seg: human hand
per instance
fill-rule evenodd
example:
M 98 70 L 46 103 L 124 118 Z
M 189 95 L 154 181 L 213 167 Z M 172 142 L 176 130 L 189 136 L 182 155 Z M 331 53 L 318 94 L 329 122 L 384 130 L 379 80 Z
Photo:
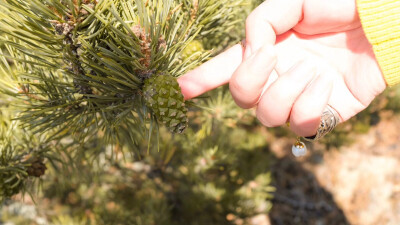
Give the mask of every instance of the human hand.
M 290 120 L 291 128 L 299 136 L 311 136 L 315 134 L 319 124 L 321 113 L 328 104 L 337 111 L 342 122 L 347 120 L 367 107 L 372 100 L 385 89 L 386 85 L 376 60 L 371 46 L 363 32 L 357 12 L 355 0 L 326 1 L 316 0 L 267 0 L 251 13 L 246 22 L 246 47 L 244 53 L 240 45 L 236 45 L 203 65 L 181 77 L 179 81 L 185 98 L 192 98 L 216 87 L 229 82 L 232 95 L 238 105 L 245 108 L 257 107 L 257 117 L 265 125 L 269 127 L 280 126 Z M 278 76 L 274 79 L 271 75 L 275 70 Z

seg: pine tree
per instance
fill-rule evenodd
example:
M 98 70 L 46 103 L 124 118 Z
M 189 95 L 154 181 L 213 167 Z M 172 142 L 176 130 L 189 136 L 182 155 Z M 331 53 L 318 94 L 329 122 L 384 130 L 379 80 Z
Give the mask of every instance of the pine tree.
M 270 207 L 270 179 L 267 167 L 252 167 L 252 154 L 237 155 L 247 147 L 232 140 L 246 131 L 242 127 L 230 136 L 231 142 L 227 142 L 226 136 L 234 125 L 232 117 L 247 114 L 237 108 L 224 88 L 210 94 L 210 99 L 184 103 L 175 79 L 233 43 L 238 42 L 243 36 L 243 20 L 253 5 L 243 0 L 153 0 L 148 1 L 116 0 L 0 0 L 0 102 L 2 117 L 0 147 L 0 201 L 22 192 L 34 193 L 35 188 L 43 186 L 43 197 L 55 198 L 78 209 L 69 217 L 60 216 L 52 219 L 55 224 L 67 221 L 76 224 L 88 224 L 82 212 L 89 210 L 94 216 L 89 216 L 92 224 L 172 224 L 227 223 L 226 214 L 235 215 L 239 220 L 257 213 L 266 213 Z M 222 109 L 227 114 L 215 116 L 209 109 Z M 192 220 L 199 212 L 205 216 L 201 221 Z M 168 102 L 167 113 L 162 102 L 167 96 Z M 248 162 L 240 162 L 240 156 L 250 157 Z M 110 189 L 111 194 L 103 195 L 105 185 Z M 260 136 L 254 133 L 248 137 L 259 140 Z M 86 193 L 89 187 L 93 195 Z M 165 122 L 169 131 L 162 127 Z M 181 218 L 174 214 L 187 215 Z M 112 208 L 109 202 L 116 202 Z M 194 106 L 208 109 L 204 111 Z M 186 107 L 192 108 L 188 114 Z M 155 148 L 159 151 L 148 151 Z
M 150 1 L 114 0 L 0 0 L 0 75 L 1 111 L 3 115 L 1 127 L 0 164 L 2 192 L 1 197 L 9 197 L 32 186 L 46 171 L 49 163 L 54 168 L 75 166 L 79 161 L 91 160 L 96 161 L 98 156 L 106 152 L 124 149 L 136 157 L 144 157 L 143 140 L 147 140 L 147 149 L 163 145 L 157 142 L 160 138 L 159 130 L 163 123 L 167 124 L 171 132 L 180 133 L 187 129 L 187 107 L 198 103 L 184 103 L 177 87 L 176 78 L 205 61 L 231 43 L 238 42 L 243 35 L 241 22 L 251 7 L 249 3 L 242 0 L 217 1 L 213 0 L 154 0 Z M 173 94 L 169 95 L 168 113 L 161 111 L 162 93 L 173 90 Z M 168 82 L 161 81 L 160 76 L 168 77 Z M 150 101 L 156 101 L 160 106 L 155 107 Z M 172 106 L 176 100 L 180 107 Z M 148 90 L 160 93 L 156 95 Z

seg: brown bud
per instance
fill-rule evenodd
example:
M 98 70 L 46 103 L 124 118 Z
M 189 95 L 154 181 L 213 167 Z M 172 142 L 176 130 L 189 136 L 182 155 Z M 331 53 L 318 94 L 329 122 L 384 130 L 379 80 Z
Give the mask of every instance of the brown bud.
M 29 176 L 39 177 L 45 174 L 45 172 L 47 168 L 43 162 L 43 158 L 37 158 L 32 162 L 30 167 L 27 168 L 27 172 Z

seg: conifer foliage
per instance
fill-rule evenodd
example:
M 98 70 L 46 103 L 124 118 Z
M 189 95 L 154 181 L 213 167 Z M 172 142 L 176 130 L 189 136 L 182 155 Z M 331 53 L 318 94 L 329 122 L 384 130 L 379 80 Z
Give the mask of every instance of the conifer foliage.
M 182 60 L 179 54 L 184 48 L 202 29 L 213 16 L 209 11 L 218 4 L 214 1 L 171 1 L 164 0 L 150 1 L 106 0 L 100 1 L 56 0 L 10 1 L 2 0 L 1 7 L 5 17 L 1 24 L 1 41 L 10 53 L 10 58 L 18 65 L 13 77 L 14 85 L 3 91 L 28 101 L 20 117 L 33 130 L 42 132 L 50 130 L 69 131 L 73 128 L 74 132 L 85 131 L 85 136 L 100 129 L 113 133 L 119 125 L 128 123 L 137 130 L 144 129 L 149 110 L 143 102 L 142 88 L 145 80 L 160 72 L 167 72 L 175 77 L 183 74 L 191 64 L 197 64 L 204 60 L 205 56 L 196 60 Z
M 0 0 L 0 105 L 2 117 L 0 147 L 0 197 L 9 197 L 21 191 L 44 175 L 49 167 L 67 167 L 84 158 L 93 162 L 104 152 L 122 148 L 140 157 L 143 140 L 148 139 L 148 146 L 154 145 L 151 138 L 164 123 L 172 133 L 181 133 L 188 127 L 187 106 L 175 79 L 208 59 L 211 54 L 211 48 L 217 49 L 239 39 L 241 34 L 227 34 L 237 28 L 245 11 L 242 7 L 244 0 L 69 0 Z M 194 43 L 207 43 L 208 50 L 186 51 Z

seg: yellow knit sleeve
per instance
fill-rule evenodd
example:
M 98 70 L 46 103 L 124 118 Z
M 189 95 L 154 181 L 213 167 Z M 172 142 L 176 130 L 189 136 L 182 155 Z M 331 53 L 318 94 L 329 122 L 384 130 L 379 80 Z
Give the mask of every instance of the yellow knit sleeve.
M 357 0 L 357 6 L 363 28 L 368 39 L 373 46 L 374 52 L 382 72 L 387 83 L 390 86 L 400 83 L 400 0 Z

